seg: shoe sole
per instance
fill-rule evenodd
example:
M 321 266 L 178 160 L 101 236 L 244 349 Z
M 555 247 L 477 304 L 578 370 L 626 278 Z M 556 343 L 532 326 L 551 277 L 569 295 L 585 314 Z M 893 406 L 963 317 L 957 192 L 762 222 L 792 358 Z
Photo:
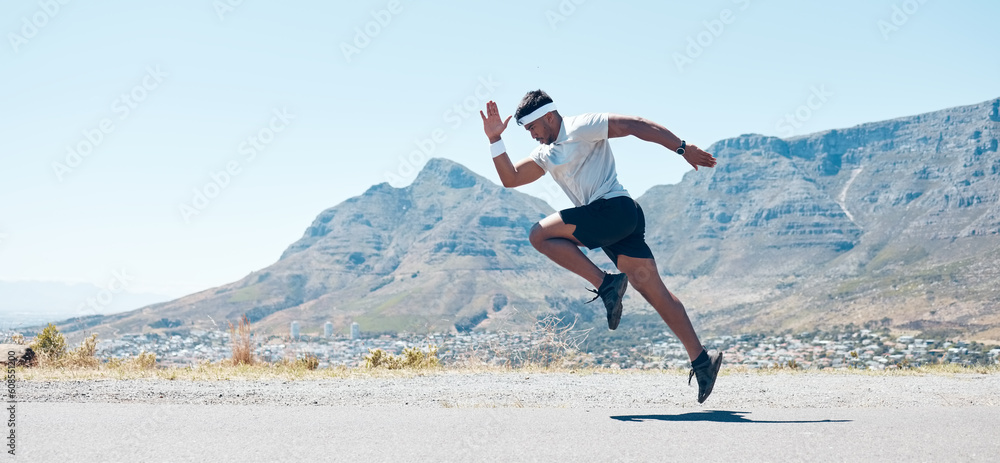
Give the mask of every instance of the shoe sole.
M 711 383 L 708 387 L 705 393 L 704 397 L 700 398 L 699 403 L 704 403 L 712 392 L 714 388 L 715 381 L 718 375 L 718 371 L 720 370 L 723 359 L 723 353 L 718 351 L 717 361 L 713 363 L 713 368 L 712 373 L 713 379 Z
M 622 283 L 620 289 L 617 291 L 618 301 L 614 310 L 612 311 L 608 321 L 610 330 L 615 330 L 619 324 L 623 309 L 622 298 L 628 287 L 628 282 L 627 277 L 622 279 Z

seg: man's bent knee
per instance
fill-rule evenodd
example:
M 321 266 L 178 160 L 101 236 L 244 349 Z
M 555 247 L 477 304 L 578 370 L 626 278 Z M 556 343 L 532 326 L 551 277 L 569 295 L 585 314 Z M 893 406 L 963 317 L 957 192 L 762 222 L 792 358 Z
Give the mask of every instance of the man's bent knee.
M 542 226 L 536 222 L 530 230 L 529 235 L 529 242 L 537 249 L 547 238 L 544 233 Z
M 570 233 L 564 236 L 552 229 L 547 229 L 539 223 L 535 223 L 532 227 L 529 233 L 529 241 L 536 249 L 541 250 L 540 247 L 545 245 L 546 241 L 553 239 L 563 239 L 569 241 L 577 246 L 584 246 Z

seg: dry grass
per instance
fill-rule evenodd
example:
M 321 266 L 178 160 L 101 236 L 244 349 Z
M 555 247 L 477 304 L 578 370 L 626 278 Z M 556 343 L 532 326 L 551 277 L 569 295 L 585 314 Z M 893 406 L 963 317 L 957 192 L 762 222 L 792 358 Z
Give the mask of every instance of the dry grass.
M 565 371 L 587 368 L 585 356 L 580 353 L 579 347 L 589 335 L 591 329 L 576 329 L 575 324 L 564 324 L 563 319 L 550 315 L 540 320 L 536 321 L 532 332 L 526 335 L 532 342 L 518 346 L 497 341 L 488 343 L 484 346 L 471 351 L 458 361 L 458 367 L 465 369 L 492 371 L 498 369 L 502 371 L 512 370 L 533 369 Z M 500 333 L 507 334 L 501 327 Z
M 235 365 L 254 365 L 252 334 L 250 330 L 250 323 L 245 313 L 239 321 L 238 329 L 229 321 L 229 325 L 232 357 L 231 361 Z
M 28 368 L 18 366 L 16 376 L 19 380 L 40 381 L 89 380 L 131 380 L 136 379 L 202 381 L 248 380 L 253 381 L 394 378 L 406 378 L 424 376 L 475 375 L 504 375 L 508 374 L 527 375 L 559 374 L 586 375 L 656 375 L 687 376 L 687 369 L 640 370 L 593 367 L 583 368 L 542 367 L 534 365 L 517 368 L 496 365 L 462 366 L 445 366 L 436 368 L 414 369 L 362 368 L 335 367 L 310 369 L 308 364 L 301 359 L 270 364 L 234 365 L 228 360 L 212 363 L 206 362 L 186 367 L 140 367 L 141 363 L 133 359 L 116 363 L 111 362 L 92 368 L 71 368 L 51 366 Z M 818 370 L 732 367 L 723 367 L 719 375 L 750 375 L 759 376 L 782 375 L 903 376 L 950 376 L 970 374 L 1000 375 L 1000 365 L 965 367 L 957 365 L 936 365 L 900 370 L 829 369 Z
M 437 356 L 437 347 L 429 345 L 426 352 L 416 348 L 405 349 L 400 357 L 378 349 L 370 351 L 362 368 L 334 367 L 319 369 L 319 358 L 309 354 L 297 359 L 286 359 L 274 364 L 255 362 L 252 353 L 252 335 L 248 318 L 244 315 L 236 328 L 230 323 L 233 358 L 214 363 L 207 361 L 187 367 L 157 367 L 155 354 L 143 352 L 134 358 L 112 359 L 103 364 L 95 355 L 97 340 L 96 333 L 85 339 L 77 349 L 66 352 L 61 335 L 53 327 L 35 340 L 34 345 L 41 345 L 37 367 L 16 367 L 16 379 L 38 381 L 132 379 L 207 381 L 246 380 L 256 381 L 277 380 L 315 380 L 343 378 L 409 377 L 431 375 L 571 374 L 575 375 L 616 374 L 688 375 L 688 368 L 638 370 L 604 366 L 585 365 L 578 361 L 580 357 L 578 347 L 590 330 L 575 330 L 572 325 L 564 326 L 561 319 L 550 317 L 538 322 L 533 343 L 518 351 L 502 350 L 495 346 L 452 365 L 442 366 Z M 895 376 L 949 376 L 965 374 L 1000 374 L 1000 365 L 965 366 L 953 364 L 941 364 L 880 370 L 854 369 L 803 369 L 793 362 L 770 368 L 748 368 L 740 365 L 724 366 L 720 375 L 776 375 L 781 374 Z M 502 359 L 491 363 L 483 359 Z
M 275 364 L 276 366 L 284 369 L 293 370 L 303 369 L 311 371 L 317 369 L 320 363 L 318 358 L 314 355 L 310 354 L 306 354 L 303 358 L 291 359 L 286 358 Z
M 77 348 L 71 351 L 59 361 L 64 365 L 73 368 L 92 368 L 97 366 L 101 362 L 95 357 L 97 340 L 97 334 L 95 333 L 82 341 L 81 345 Z
M 136 357 L 124 359 L 109 359 L 106 365 L 107 368 L 113 370 L 136 371 L 142 371 L 151 370 L 156 367 L 156 357 L 155 353 L 149 353 L 142 351 Z
M 67 351 L 63 345 L 62 336 L 58 336 L 59 340 L 58 344 L 62 346 L 57 349 L 47 348 L 44 347 L 45 341 L 36 339 L 33 346 L 40 346 L 36 352 L 36 362 L 38 367 L 64 368 L 69 369 L 93 368 L 98 366 L 100 362 L 95 356 L 96 351 L 97 337 L 96 332 L 82 341 L 80 346 L 75 349 Z

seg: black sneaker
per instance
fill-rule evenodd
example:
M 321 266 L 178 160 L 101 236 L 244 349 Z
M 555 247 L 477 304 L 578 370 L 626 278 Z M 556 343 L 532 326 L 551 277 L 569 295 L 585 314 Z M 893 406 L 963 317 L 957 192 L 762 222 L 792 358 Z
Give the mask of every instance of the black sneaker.
M 697 380 L 699 389 L 698 402 L 702 403 L 708 398 L 712 391 L 723 359 L 723 352 L 716 352 L 709 355 L 709 363 L 698 367 L 692 367 L 689 377 L 689 387 L 693 377 L 697 376 Z
M 608 325 L 610 330 L 615 330 L 619 324 L 622 312 L 622 299 L 628 285 L 628 281 L 627 276 L 623 273 L 613 275 L 609 274 L 605 276 L 604 280 L 598 290 L 588 290 L 597 294 L 592 300 L 587 302 L 592 302 L 600 297 L 606 306 Z

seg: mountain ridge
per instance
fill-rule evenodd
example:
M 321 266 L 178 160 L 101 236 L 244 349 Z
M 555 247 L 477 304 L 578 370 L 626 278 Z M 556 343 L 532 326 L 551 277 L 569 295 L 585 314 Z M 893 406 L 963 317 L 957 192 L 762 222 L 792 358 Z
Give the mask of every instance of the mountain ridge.
M 772 330 L 801 329 L 834 322 L 862 324 L 889 319 L 894 328 L 998 339 L 998 295 L 991 290 L 988 275 L 997 276 L 997 266 L 983 255 L 994 255 L 1000 230 L 997 140 L 1000 136 L 999 100 L 801 136 L 785 140 L 750 134 L 719 142 L 710 148 L 721 160 L 718 168 L 697 177 L 688 173 L 679 185 L 654 187 L 638 200 L 654 204 L 685 204 L 685 210 L 648 227 L 652 235 L 665 237 L 658 243 L 668 274 L 685 276 L 674 280 L 686 289 L 707 288 L 708 284 L 688 284 L 694 277 L 712 275 L 714 287 L 738 280 L 732 287 L 749 288 L 745 295 L 733 294 L 692 301 L 722 308 L 700 313 L 713 326 L 730 331 L 747 324 Z M 682 236 L 709 237 L 717 247 L 700 244 L 704 252 L 676 251 Z M 766 285 L 765 278 L 774 279 L 777 284 Z M 777 253 L 755 247 L 782 249 Z
M 1000 274 L 995 259 L 1000 241 L 1000 165 L 1000 99 L 976 104 L 783 139 L 751 133 L 714 143 L 709 149 L 720 160 L 717 168 L 687 172 L 679 184 L 654 186 L 637 199 L 647 213 L 647 238 L 669 288 L 681 295 L 699 328 L 728 333 L 761 330 L 808 330 L 811 326 L 883 324 L 898 329 L 1000 340 L 999 295 L 990 283 Z M 246 312 L 258 325 L 280 332 L 293 319 L 315 327 L 329 318 L 342 331 L 353 319 L 373 331 L 413 331 L 487 329 L 513 311 L 539 316 L 561 312 L 578 315 L 594 309 L 580 307 L 582 280 L 548 261 L 531 247 L 526 234 L 535 221 L 554 211 L 544 201 L 497 185 L 451 160 L 431 159 L 410 185 L 399 189 L 383 183 L 320 213 L 274 264 L 236 282 L 118 316 L 69 320 L 66 329 L 149 330 L 150 321 L 165 318 L 188 328 L 206 326 L 207 317 L 232 320 Z M 630 297 L 628 312 L 649 314 L 652 309 L 637 297 Z

